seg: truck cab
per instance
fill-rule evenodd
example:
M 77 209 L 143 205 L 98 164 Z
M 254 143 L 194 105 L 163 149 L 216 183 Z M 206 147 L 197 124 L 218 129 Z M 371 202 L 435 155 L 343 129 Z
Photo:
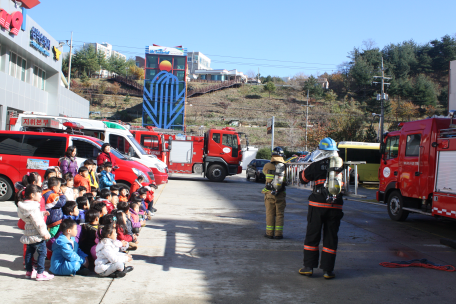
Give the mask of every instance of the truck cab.
M 429 213 L 431 215 L 433 195 L 435 185 L 438 156 L 438 138 L 440 130 L 449 128 L 450 122 L 450 118 L 430 118 L 401 124 L 401 129 L 387 134 L 381 146 L 381 164 L 378 172 L 379 180 L 379 190 L 377 193 L 377 200 L 384 202 L 388 205 L 388 213 L 393 220 L 405 220 L 410 212 Z

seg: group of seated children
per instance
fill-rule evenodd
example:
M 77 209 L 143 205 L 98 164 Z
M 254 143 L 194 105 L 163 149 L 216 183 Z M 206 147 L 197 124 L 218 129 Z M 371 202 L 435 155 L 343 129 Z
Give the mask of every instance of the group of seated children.
M 137 187 L 130 195 L 128 189 L 116 185 L 109 163 L 105 163 L 100 179 L 97 183 L 101 190 L 91 186 L 90 174 L 93 168 L 81 167 L 77 176 L 73 178 L 70 172 L 60 177 L 56 171 L 47 170 L 45 176 L 46 188 L 38 173 L 32 172 L 25 175 L 21 183 L 15 184 L 18 191 L 16 201 L 19 219 L 18 226 L 25 231 L 20 241 L 24 244 L 24 261 L 26 272 L 26 277 L 38 280 L 51 280 L 54 276 L 44 270 L 46 257 L 51 260 L 49 270 L 55 275 L 88 275 L 93 271 L 99 275 L 115 278 L 122 277 L 133 270 L 132 266 L 126 267 L 125 263 L 133 261 L 128 252 L 137 249 L 139 232 L 156 210 L 153 206 L 153 189 L 149 187 Z M 37 260 L 33 258 L 35 252 L 39 253 Z M 136 182 L 141 185 L 141 176 Z M 86 165 L 91 166 L 90 161 Z M 88 180 L 87 184 L 83 179 Z

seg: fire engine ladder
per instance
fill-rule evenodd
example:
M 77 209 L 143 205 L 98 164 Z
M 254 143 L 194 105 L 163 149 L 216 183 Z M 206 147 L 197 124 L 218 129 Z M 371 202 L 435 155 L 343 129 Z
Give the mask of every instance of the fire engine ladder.
M 456 137 L 456 128 L 450 128 L 448 129 L 441 129 L 440 131 L 439 138 L 449 138 Z

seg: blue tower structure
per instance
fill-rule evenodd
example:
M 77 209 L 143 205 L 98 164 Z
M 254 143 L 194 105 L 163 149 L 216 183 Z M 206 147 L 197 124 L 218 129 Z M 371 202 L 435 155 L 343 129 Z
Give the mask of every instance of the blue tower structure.
M 182 46 L 171 48 L 154 45 L 146 47 L 145 66 L 145 74 L 143 100 L 143 109 L 142 122 L 143 126 L 152 126 L 164 129 L 169 129 L 184 130 L 186 90 L 187 52 Z

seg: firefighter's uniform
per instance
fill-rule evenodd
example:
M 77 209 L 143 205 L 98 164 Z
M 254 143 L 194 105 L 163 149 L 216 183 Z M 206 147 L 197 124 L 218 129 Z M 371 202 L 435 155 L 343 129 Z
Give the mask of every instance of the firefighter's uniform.
M 330 160 L 327 158 L 309 165 L 305 170 L 301 171 L 299 175 L 301 182 L 305 184 L 313 180 L 315 185 L 312 193 L 309 197 L 309 203 L 307 219 L 307 230 L 304 245 L 304 267 L 311 268 L 317 268 L 319 260 L 319 245 L 323 229 L 323 245 L 321 257 L 320 268 L 326 271 L 332 272 L 334 268 L 337 250 L 338 240 L 338 233 L 341 220 L 343 216 L 342 206 L 343 204 L 342 194 L 340 194 L 330 203 L 327 202 L 327 193 L 324 186 L 327 176 L 327 172 Z
M 271 194 L 271 190 L 266 187 L 263 189 L 265 205 L 266 209 L 266 236 L 271 238 L 275 236 L 277 238 L 283 238 L 284 212 L 286 205 L 285 178 L 284 180 L 281 189 L 278 189 L 277 195 Z M 273 155 L 271 159 L 270 163 L 265 164 L 263 168 L 263 172 L 266 178 L 266 185 L 272 182 L 274 178 L 276 168 L 275 165 L 277 163 L 285 163 L 283 157 L 278 155 Z

